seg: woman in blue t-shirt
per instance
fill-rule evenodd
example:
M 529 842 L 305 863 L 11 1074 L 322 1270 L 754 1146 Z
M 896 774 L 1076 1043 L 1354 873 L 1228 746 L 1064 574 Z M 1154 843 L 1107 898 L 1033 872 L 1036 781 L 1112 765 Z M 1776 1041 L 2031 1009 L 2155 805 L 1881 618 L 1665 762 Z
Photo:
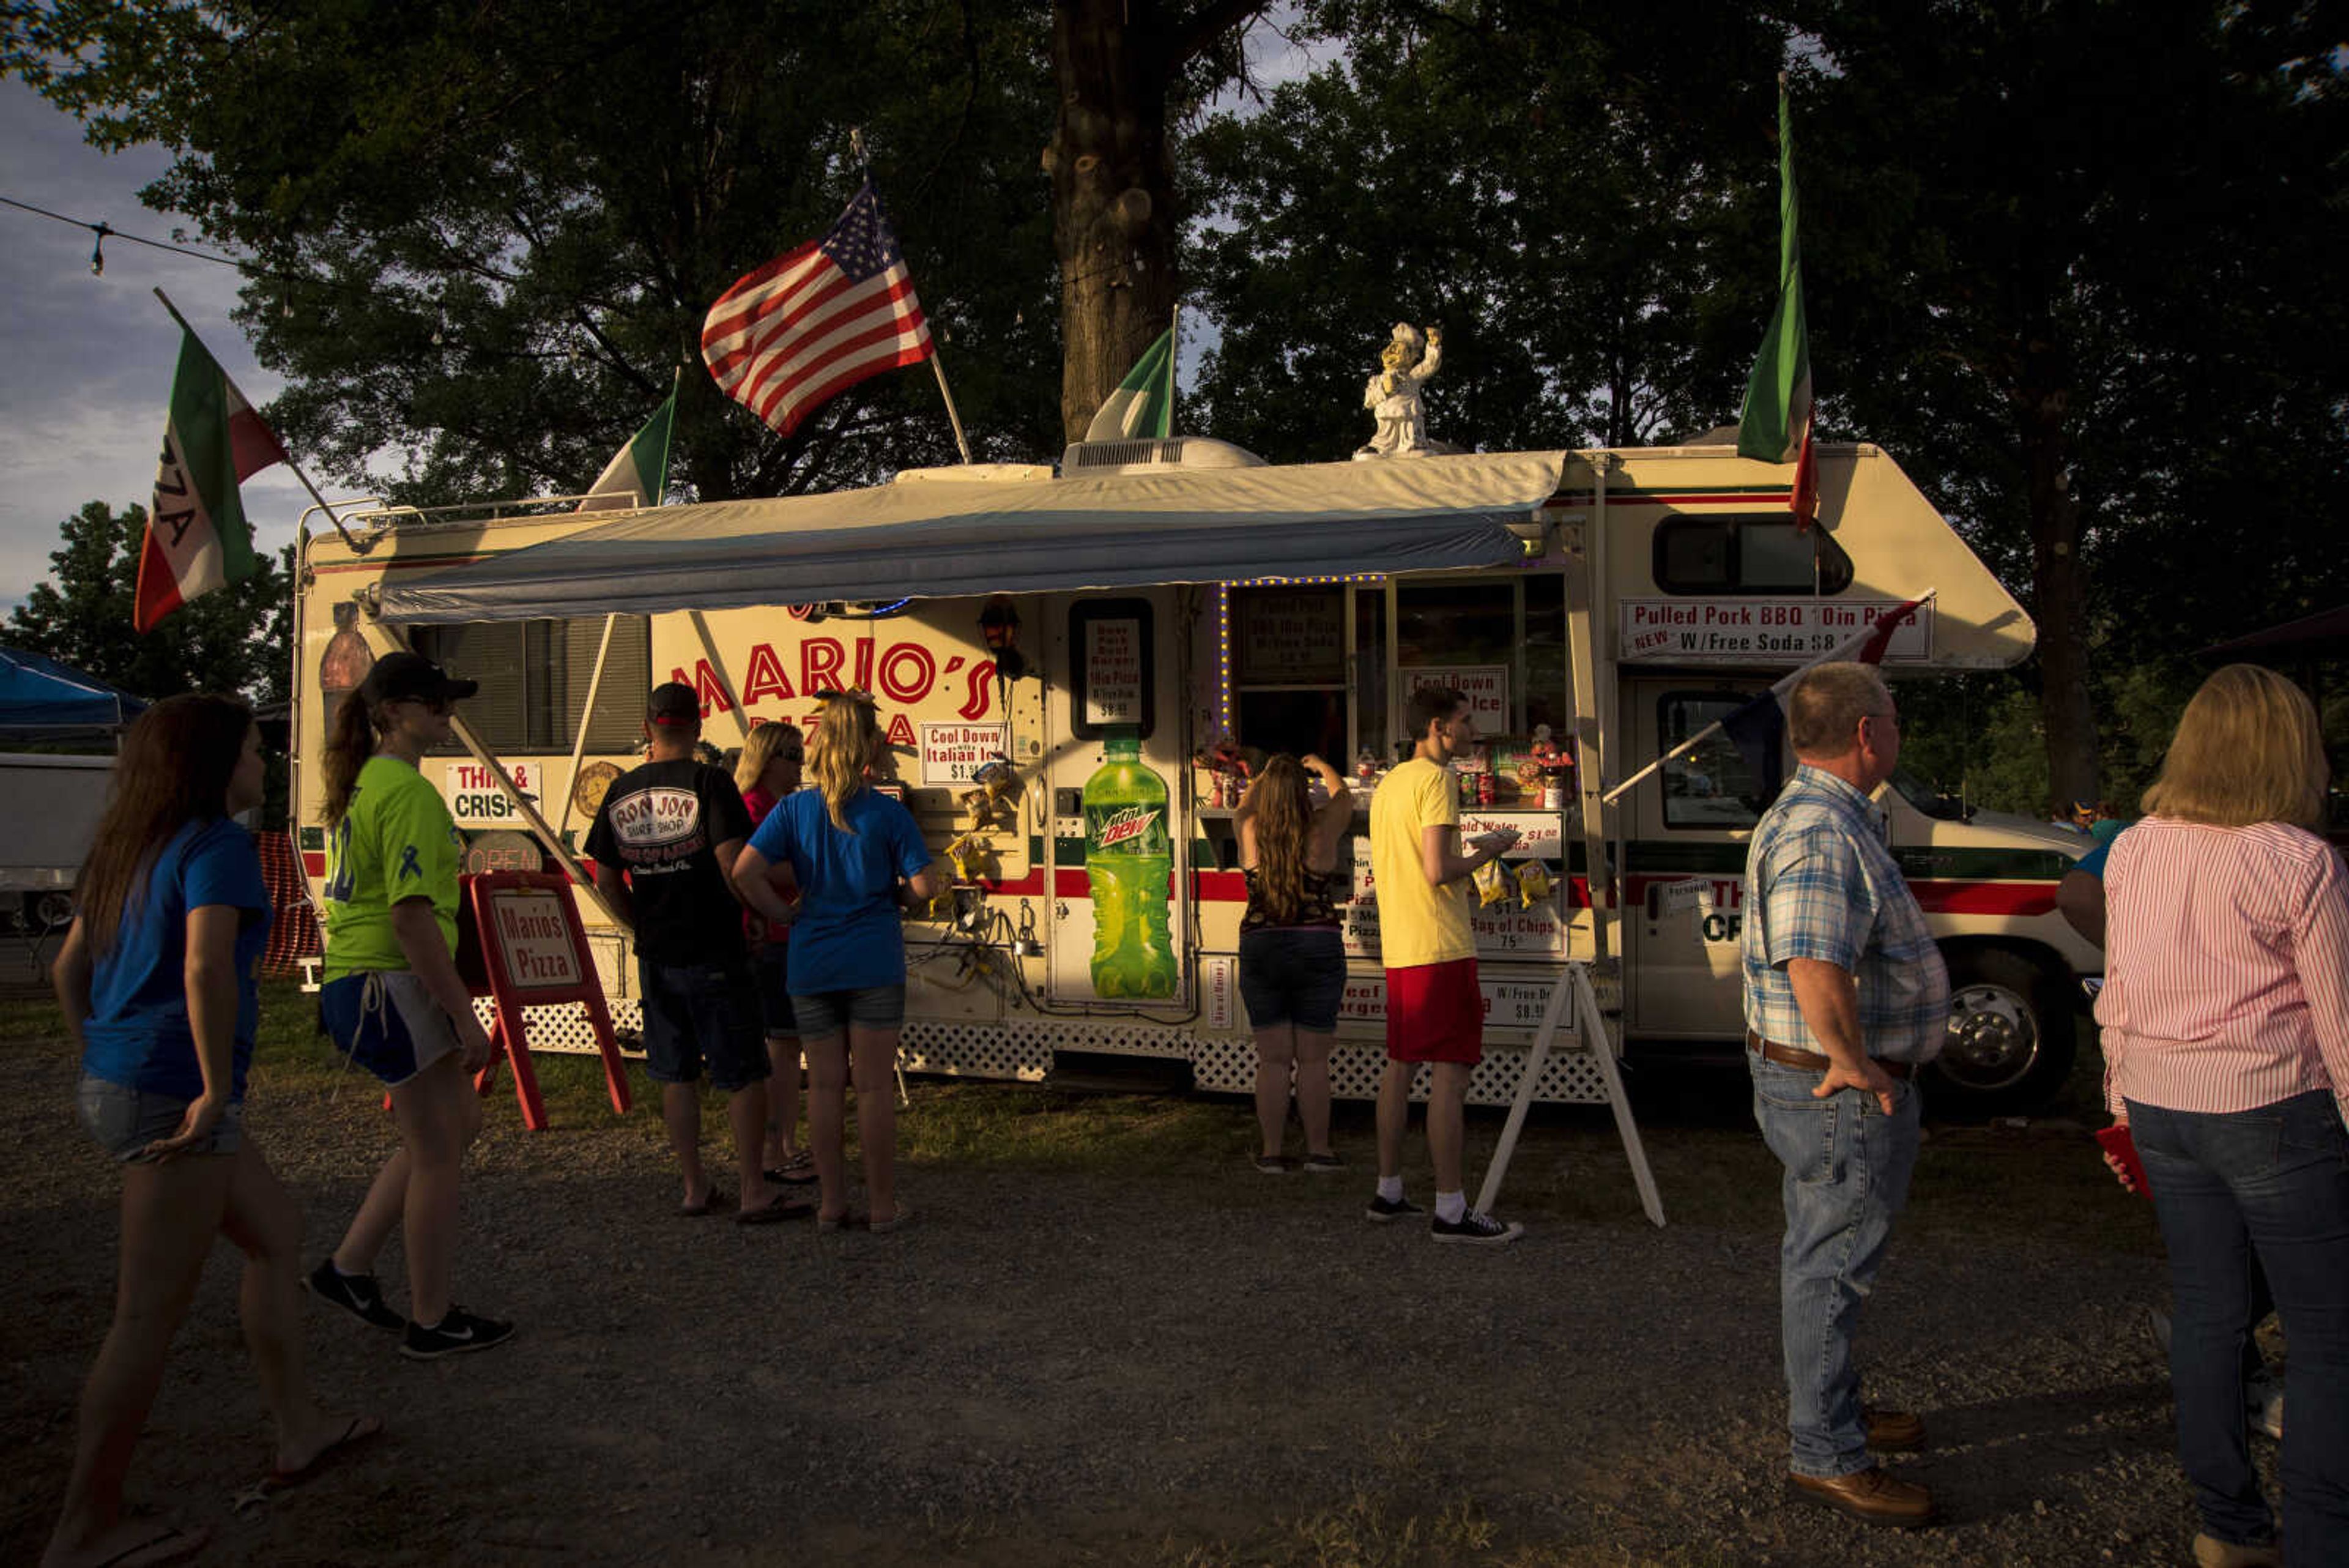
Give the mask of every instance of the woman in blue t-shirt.
M 821 692 L 816 727 L 807 743 L 809 769 L 817 787 L 785 797 L 765 816 L 738 860 L 734 879 L 745 903 L 771 921 L 792 927 L 788 988 L 809 1070 L 810 1132 L 821 1189 L 819 1228 L 895 1230 L 911 1217 L 895 1200 L 894 1069 L 904 1014 L 905 964 L 897 913 L 900 878 L 919 901 L 934 898 L 939 885 L 929 853 L 906 807 L 867 784 L 885 749 L 873 699 L 863 692 Z M 848 1210 L 843 1159 L 846 1087 L 854 1080 L 868 1210 L 860 1216 Z M 770 867 L 788 864 L 802 893 L 794 908 L 767 880 Z
M 264 774 L 258 729 L 241 701 L 193 693 L 159 702 L 130 728 L 113 772 L 112 794 L 77 884 L 79 907 L 52 973 L 67 1029 L 83 1053 L 78 1105 L 84 1126 L 122 1168 L 120 1259 L 114 1315 L 81 1400 L 76 1451 L 62 1515 L 43 1558 L 44 1564 L 167 1560 L 202 1546 L 203 1532 L 120 1515 L 129 1458 L 159 1388 L 169 1344 L 185 1314 L 214 1239 L 224 1234 L 247 1254 L 240 1312 L 277 1434 L 270 1485 L 291 1484 L 336 1450 L 381 1430 L 375 1417 L 327 1414 L 313 1401 L 304 1371 L 298 1252 L 303 1216 L 242 1127 L 243 1093 L 259 1015 L 254 968 L 270 927 L 271 905 L 251 836 L 229 818 L 262 803 Z

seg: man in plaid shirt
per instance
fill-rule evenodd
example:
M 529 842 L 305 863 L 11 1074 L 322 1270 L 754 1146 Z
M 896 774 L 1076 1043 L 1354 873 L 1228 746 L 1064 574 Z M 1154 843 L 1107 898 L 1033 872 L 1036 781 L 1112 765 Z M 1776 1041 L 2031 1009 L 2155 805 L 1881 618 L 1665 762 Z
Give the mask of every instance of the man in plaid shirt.
M 1912 1414 L 1864 1408 L 1849 1342 L 1909 1184 L 1920 1138 L 1916 1070 L 1938 1053 L 1946 1034 L 1949 989 L 1946 970 L 1919 906 L 1886 846 L 1886 820 L 1868 797 L 1895 770 L 1901 735 L 1893 698 L 1873 666 L 1829 662 L 1806 674 L 1788 697 L 1790 739 L 1800 767 L 1756 827 L 1749 848 L 1741 937 L 1749 1059 L 1757 1123 L 1782 1166 L 1785 1229 L 1781 1255 L 1782 1342 L 1789 1396 L 1790 1494 L 1872 1523 L 1920 1526 L 1934 1517 L 1930 1491 L 1885 1471 L 1869 1452 L 1922 1448 L 1924 1425 Z

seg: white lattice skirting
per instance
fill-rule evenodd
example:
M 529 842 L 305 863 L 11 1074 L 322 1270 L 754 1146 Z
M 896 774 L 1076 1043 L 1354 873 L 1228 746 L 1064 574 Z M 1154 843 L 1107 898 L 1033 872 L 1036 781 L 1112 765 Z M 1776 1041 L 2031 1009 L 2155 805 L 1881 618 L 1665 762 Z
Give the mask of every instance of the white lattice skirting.
M 1246 1037 L 1196 1035 L 1174 1027 L 1050 1019 L 1017 1019 L 1002 1023 L 909 1020 L 904 1030 L 904 1065 L 911 1072 L 1040 1083 L 1050 1073 L 1057 1049 L 1187 1060 L 1201 1090 L 1245 1095 L 1253 1089 L 1257 1053 Z M 1569 1034 L 1562 1033 L 1536 1085 L 1535 1098 L 1547 1103 L 1606 1104 L 1605 1083 L 1592 1056 Z M 595 1042 L 583 1007 L 570 1004 L 524 1010 L 529 1048 L 541 1052 L 593 1053 Z M 1340 1040 L 1331 1055 L 1332 1093 L 1340 1099 L 1366 1100 L 1374 1097 L 1386 1058 L 1376 1042 Z M 1473 1105 L 1506 1105 L 1514 1095 L 1525 1044 L 1487 1042 L 1485 1059 L 1471 1078 L 1468 1098 Z M 642 1011 L 635 1000 L 616 998 L 607 1005 L 625 1050 L 635 1054 Z M 494 1011 L 484 998 L 475 1004 L 486 1025 Z M 1423 1071 L 1413 1095 L 1424 1097 L 1426 1075 Z

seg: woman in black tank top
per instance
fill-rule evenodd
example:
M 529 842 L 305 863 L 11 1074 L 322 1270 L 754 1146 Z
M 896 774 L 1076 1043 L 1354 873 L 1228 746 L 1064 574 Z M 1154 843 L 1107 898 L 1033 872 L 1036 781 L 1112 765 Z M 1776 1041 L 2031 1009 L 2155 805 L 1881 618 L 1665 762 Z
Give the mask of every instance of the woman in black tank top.
M 1249 897 L 1241 929 L 1238 979 L 1259 1053 L 1255 1097 L 1262 1140 L 1257 1168 L 1271 1174 L 1290 1168 L 1282 1150 L 1293 1069 L 1296 1096 L 1306 1134 L 1308 1171 L 1333 1171 L 1340 1168 L 1330 1146 L 1330 1096 L 1329 1061 L 1345 976 L 1338 907 L 1350 891 L 1336 869 L 1338 845 L 1350 825 L 1352 803 L 1344 777 L 1319 757 L 1275 753 L 1250 786 L 1235 815 Z M 1318 805 L 1308 784 L 1309 771 L 1327 792 Z

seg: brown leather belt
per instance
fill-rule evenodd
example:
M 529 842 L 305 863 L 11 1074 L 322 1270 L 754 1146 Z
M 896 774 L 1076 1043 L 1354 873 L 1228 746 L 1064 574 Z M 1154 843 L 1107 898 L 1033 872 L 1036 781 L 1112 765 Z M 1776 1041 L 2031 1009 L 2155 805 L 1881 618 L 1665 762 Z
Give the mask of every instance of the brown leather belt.
M 1796 1069 L 1824 1073 L 1833 1064 L 1826 1054 L 1770 1041 L 1749 1030 L 1745 1037 L 1746 1046 L 1767 1060 Z M 1915 1070 L 1910 1063 L 1871 1057 L 1877 1067 L 1896 1080 L 1910 1079 Z

